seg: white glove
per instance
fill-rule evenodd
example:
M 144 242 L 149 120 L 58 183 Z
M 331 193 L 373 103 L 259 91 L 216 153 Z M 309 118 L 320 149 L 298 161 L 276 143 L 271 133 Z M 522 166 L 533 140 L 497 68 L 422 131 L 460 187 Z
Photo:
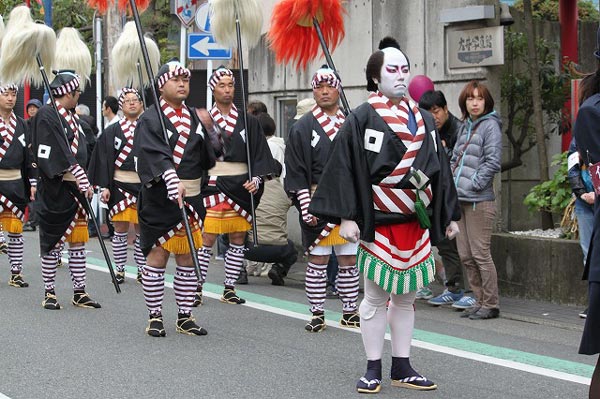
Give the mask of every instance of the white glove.
M 360 230 L 356 222 L 350 220 L 342 219 L 340 225 L 339 231 L 339 235 L 346 240 L 350 242 L 355 243 L 360 239 Z
M 446 230 L 446 237 L 450 240 L 454 239 L 460 232 L 458 225 L 455 221 L 451 221 L 449 225 Z

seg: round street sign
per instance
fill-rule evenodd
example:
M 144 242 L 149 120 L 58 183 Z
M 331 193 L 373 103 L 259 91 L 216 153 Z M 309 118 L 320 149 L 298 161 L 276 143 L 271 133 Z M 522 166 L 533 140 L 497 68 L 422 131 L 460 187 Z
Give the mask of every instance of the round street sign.
M 208 3 L 204 3 L 198 7 L 195 17 L 195 21 L 197 28 L 206 33 L 210 33 L 210 16 L 209 14 L 210 8 Z

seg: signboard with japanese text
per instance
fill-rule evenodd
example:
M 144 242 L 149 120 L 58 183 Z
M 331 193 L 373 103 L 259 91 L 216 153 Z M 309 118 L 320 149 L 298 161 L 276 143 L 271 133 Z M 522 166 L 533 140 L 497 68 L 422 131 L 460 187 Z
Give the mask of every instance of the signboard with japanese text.
M 447 34 L 447 48 L 448 64 L 449 68 L 468 68 L 485 66 L 500 65 L 504 64 L 504 26 L 496 26 L 478 29 L 449 31 Z

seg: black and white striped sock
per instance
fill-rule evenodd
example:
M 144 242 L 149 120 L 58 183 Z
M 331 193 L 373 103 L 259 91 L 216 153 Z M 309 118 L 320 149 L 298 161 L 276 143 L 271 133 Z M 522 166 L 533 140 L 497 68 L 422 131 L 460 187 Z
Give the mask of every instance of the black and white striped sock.
M 159 268 L 146 265 L 143 269 L 142 274 L 142 283 L 145 301 L 149 312 L 152 315 L 162 314 L 162 305 L 164 294 L 165 268 Z
M 113 255 L 116 268 L 117 272 L 124 272 L 127 259 L 127 250 L 128 232 L 120 233 L 115 231 L 112 239 L 112 243 Z
M 69 253 L 69 262 L 68 264 L 70 272 L 74 290 L 80 291 L 85 290 L 86 280 L 86 254 L 84 245 L 80 245 L 75 247 L 71 246 L 68 251 Z
M 244 253 L 245 247 L 241 245 L 230 244 L 225 256 L 225 276 L 224 285 L 228 287 L 234 287 L 235 283 L 239 276 L 241 272 L 243 265 L 244 257 Z
M 210 259 L 212 255 L 212 247 L 203 246 L 197 250 L 198 261 L 200 269 L 201 277 L 200 281 L 198 281 L 198 286 L 200 291 L 202 289 L 202 285 L 206 280 Z
M 8 233 L 8 255 L 12 274 L 20 274 L 22 270 L 23 259 L 24 249 L 24 242 L 23 237 L 21 233 Z
M 196 291 L 198 280 L 193 266 L 177 266 L 173 282 L 173 286 L 175 294 L 177 306 L 178 306 L 180 314 L 191 314 L 191 309 L 194 302 L 194 295 Z
M 60 252 L 58 249 L 54 249 L 47 254 L 41 257 L 42 269 L 42 275 L 45 287 L 45 291 L 54 291 L 55 285 L 55 280 L 57 268 L 57 263 L 60 256 Z
M 310 309 L 312 313 L 320 313 L 324 312 L 324 304 L 326 297 L 327 275 L 327 264 L 320 265 L 309 262 L 307 265 L 305 280 L 305 288 L 307 297 L 311 307 Z
M 143 268 L 146 264 L 146 259 L 141 249 L 140 242 L 140 235 L 138 234 L 137 233 L 136 238 L 134 244 L 134 259 L 137 266 L 138 272 L 141 273 Z
M 339 294 L 339 297 L 343 304 L 343 313 L 352 313 L 357 311 L 357 302 L 359 290 L 359 272 L 356 265 L 348 266 L 341 266 L 340 264 L 338 271 L 336 288 Z

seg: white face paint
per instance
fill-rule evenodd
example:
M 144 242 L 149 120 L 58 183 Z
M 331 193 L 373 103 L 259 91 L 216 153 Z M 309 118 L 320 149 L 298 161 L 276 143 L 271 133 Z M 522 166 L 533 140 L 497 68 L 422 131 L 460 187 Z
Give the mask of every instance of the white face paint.
M 379 91 L 389 98 L 402 98 L 406 92 L 410 78 L 410 73 L 408 61 L 402 52 L 395 48 L 386 48 L 382 50 L 384 53 L 384 59 L 380 74 L 380 81 L 378 84 Z

